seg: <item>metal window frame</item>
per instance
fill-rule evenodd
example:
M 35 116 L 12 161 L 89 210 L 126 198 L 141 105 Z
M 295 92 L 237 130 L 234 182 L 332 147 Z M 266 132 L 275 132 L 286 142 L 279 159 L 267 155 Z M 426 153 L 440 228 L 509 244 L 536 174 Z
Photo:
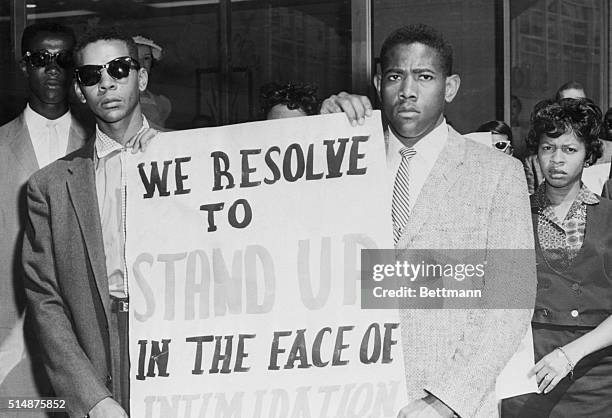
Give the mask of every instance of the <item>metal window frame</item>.
M 20 41 L 23 31 L 27 24 L 26 0 L 10 0 L 11 29 L 12 55 L 17 63 L 20 59 L 21 61 Z
M 350 4 L 351 10 L 351 47 L 352 93 L 368 95 L 373 92 L 372 81 L 372 0 L 351 0 Z
M 601 21 L 602 35 L 601 55 L 600 60 L 601 66 L 600 91 L 602 92 L 599 105 L 604 112 L 607 110 L 612 99 L 612 80 L 610 80 L 610 44 L 611 28 L 609 28 L 611 7 L 608 0 L 600 0 L 602 5 Z M 510 77 L 512 61 L 511 52 L 511 27 L 510 0 L 502 0 L 503 40 L 503 84 L 504 120 L 510 121 L 511 103 L 511 82 Z

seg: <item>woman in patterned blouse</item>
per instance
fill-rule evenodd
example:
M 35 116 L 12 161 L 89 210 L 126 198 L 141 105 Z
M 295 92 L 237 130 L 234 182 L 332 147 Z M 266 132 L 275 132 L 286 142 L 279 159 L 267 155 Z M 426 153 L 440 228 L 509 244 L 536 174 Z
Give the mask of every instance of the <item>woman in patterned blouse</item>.
M 562 99 L 557 102 L 546 100 L 536 104 L 531 119 L 531 127 L 527 140 L 530 147 L 536 152 L 545 181 L 531 197 L 532 215 L 534 226 L 538 282 L 536 301 L 532 323 L 536 364 L 531 372 L 536 376 L 539 392 L 504 400 L 502 408 L 502 417 L 612 417 L 612 201 L 601 198 L 589 190 L 581 181 L 583 168 L 595 162 L 601 155 L 601 144 L 598 138 L 601 128 L 602 113 L 599 108 L 587 99 Z

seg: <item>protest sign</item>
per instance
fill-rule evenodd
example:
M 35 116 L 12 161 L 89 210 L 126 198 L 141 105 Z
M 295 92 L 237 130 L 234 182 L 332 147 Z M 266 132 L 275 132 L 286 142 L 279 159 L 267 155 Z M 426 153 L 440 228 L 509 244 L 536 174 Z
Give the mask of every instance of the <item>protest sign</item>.
M 129 280 L 130 306 L 131 416 L 147 417 L 394 417 L 406 401 L 401 340 L 397 310 L 361 310 L 359 286 L 360 250 L 364 248 L 392 248 L 389 182 L 385 167 L 384 144 L 379 111 L 362 126 L 351 127 L 345 115 L 314 116 L 159 134 L 145 153 L 130 156 L 127 173 L 127 233 L 126 256 Z

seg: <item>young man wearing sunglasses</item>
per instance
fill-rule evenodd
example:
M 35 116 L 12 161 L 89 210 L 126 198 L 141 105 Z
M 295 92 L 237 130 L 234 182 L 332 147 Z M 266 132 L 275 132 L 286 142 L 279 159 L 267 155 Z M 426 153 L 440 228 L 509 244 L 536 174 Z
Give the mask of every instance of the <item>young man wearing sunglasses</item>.
M 75 44 L 75 36 L 71 29 L 54 23 L 38 23 L 25 28 L 21 41 L 22 58 L 19 65 L 27 82 L 29 93 L 26 108 L 19 116 L 0 128 L 0 260 L 0 396 L 14 395 L 33 396 L 45 392 L 49 385 L 44 375 L 36 345 L 24 345 L 23 320 L 25 306 L 22 271 L 20 261 L 22 230 L 25 219 L 24 212 L 25 200 L 24 185 L 31 174 L 53 161 L 82 146 L 88 135 L 69 110 L 68 93 L 72 78 L 72 51 Z
M 85 146 L 33 175 L 28 183 L 27 194 L 28 219 L 24 241 L 23 262 L 26 278 L 26 292 L 35 321 L 35 329 L 45 353 L 47 372 L 57 396 L 65 399 L 69 416 L 110 417 L 126 417 L 129 405 L 129 361 L 127 348 L 128 310 L 127 268 L 124 257 L 125 221 L 122 209 L 127 191 L 125 187 L 126 154 L 144 148 L 154 133 L 141 113 L 138 94 L 147 86 L 147 73 L 136 60 L 137 50 L 132 38 L 113 31 L 88 33 L 75 46 L 75 90 L 79 99 L 89 107 L 96 119 L 96 135 Z

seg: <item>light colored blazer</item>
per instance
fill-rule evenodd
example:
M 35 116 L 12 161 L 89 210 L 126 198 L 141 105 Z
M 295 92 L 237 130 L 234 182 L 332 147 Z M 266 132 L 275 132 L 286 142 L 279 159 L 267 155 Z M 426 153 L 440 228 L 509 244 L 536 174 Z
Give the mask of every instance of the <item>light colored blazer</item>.
M 29 177 L 39 168 L 23 113 L 15 119 L 0 127 L 0 275 L 0 359 L 19 359 L 22 354 L 9 353 L 12 350 L 23 350 L 23 333 L 14 331 L 14 327 L 21 327 L 25 301 L 21 263 L 20 262 L 23 226 L 25 219 L 25 184 Z M 29 358 L 26 356 L 11 374 L 7 369 L 15 366 L 14 360 L 7 364 L 0 364 L 0 368 L 8 375 L 4 382 L 0 381 L 0 395 L 8 393 L 13 395 L 36 396 Z M 70 128 L 67 153 L 79 148 L 86 142 L 87 134 L 82 126 L 73 117 Z
M 532 307 L 535 301 L 536 277 L 534 242 L 529 201 L 523 171 L 519 161 L 489 147 L 483 146 L 461 136 L 450 127 L 448 141 L 439 156 L 416 201 L 407 226 L 397 245 L 397 249 L 526 249 L 520 255 L 505 250 L 503 260 L 495 260 L 499 268 L 508 270 L 504 276 L 513 283 L 485 279 L 485 291 L 499 292 L 510 298 L 520 298 L 531 302 L 526 305 Z M 532 309 L 443 309 L 431 310 L 402 309 L 400 315 L 408 394 L 410 399 L 420 398 L 429 392 L 448 405 L 462 418 L 475 417 L 491 418 L 498 415 L 494 390 L 497 376 L 514 353 L 525 334 L 532 315 Z

